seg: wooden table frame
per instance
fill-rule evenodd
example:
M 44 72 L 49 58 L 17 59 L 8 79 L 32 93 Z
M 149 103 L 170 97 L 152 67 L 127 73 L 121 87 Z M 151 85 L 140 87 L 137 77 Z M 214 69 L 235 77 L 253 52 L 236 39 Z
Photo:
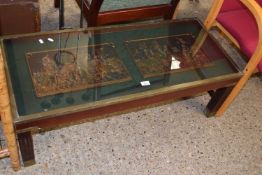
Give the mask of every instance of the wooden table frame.
M 18 138 L 19 146 L 24 166 L 35 164 L 35 160 L 33 143 L 32 134 L 66 126 L 73 124 L 108 116 L 124 113 L 152 106 L 160 105 L 164 103 L 168 103 L 181 98 L 193 96 L 197 94 L 212 91 L 214 91 L 209 102 L 206 107 L 205 112 L 208 117 L 215 115 L 225 100 L 231 92 L 234 85 L 238 82 L 242 75 L 241 72 L 231 74 L 192 82 L 184 83 L 178 85 L 165 87 L 136 94 L 122 96 L 95 102 L 92 105 L 88 104 L 81 108 L 74 110 L 74 113 L 62 113 L 60 110 L 59 117 L 53 110 L 44 113 L 47 115 L 34 119 L 33 114 L 21 119 L 14 121 L 15 129 Z M 4 96 L 9 96 L 8 91 L 4 91 Z M 6 107 L 11 108 L 11 104 L 9 102 Z M 126 26 L 121 28 L 125 29 Z M 118 26 L 117 30 L 120 30 Z

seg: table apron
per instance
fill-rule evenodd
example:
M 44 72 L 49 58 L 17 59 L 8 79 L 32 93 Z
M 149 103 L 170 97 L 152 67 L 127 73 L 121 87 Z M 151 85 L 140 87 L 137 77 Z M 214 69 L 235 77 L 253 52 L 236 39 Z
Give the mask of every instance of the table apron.
M 84 120 L 94 120 L 98 118 L 102 118 L 108 116 L 125 113 L 132 111 L 141 109 L 152 106 L 158 105 L 186 97 L 194 96 L 195 95 L 212 90 L 220 89 L 221 88 L 234 85 L 240 78 L 236 78 L 207 84 L 200 85 L 197 87 L 192 87 L 184 89 L 177 91 L 164 93 L 149 97 L 145 97 L 140 99 L 131 100 L 126 102 L 117 103 L 86 110 L 69 114 L 58 116 L 43 117 L 43 118 L 15 122 L 16 129 L 17 131 L 22 130 L 36 128 L 41 131 L 59 128 L 83 121 Z

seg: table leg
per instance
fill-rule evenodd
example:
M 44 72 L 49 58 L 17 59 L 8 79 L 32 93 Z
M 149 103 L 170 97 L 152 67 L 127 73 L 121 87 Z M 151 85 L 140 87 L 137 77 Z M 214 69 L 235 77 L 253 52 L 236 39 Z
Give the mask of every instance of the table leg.
M 206 107 L 205 112 L 206 116 L 209 117 L 215 116 L 215 115 L 217 111 L 223 103 L 224 101 L 230 93 L 232 91 L 233 87 L 234 86 L 229 86 L 231 87 L 227 87 L 221 88 L 215 91 L 212 95 L 211 99 Z
M 54 0 L 54 6 L 55 8 L 59 8 L 60 6 L 60 0 Z
M 34 148 L 33 143 L 32 135 L 31 131 L 26 131 L 28 132 L 17 133 L 19 144 L 22 160 L 25 167 L 28 166 L 35 164 Z

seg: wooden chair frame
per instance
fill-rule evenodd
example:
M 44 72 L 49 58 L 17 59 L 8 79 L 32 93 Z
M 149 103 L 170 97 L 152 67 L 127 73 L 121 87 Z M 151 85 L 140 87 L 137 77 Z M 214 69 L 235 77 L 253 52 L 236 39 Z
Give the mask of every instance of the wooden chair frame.
M 4 135 L 7 143 L 7 149 L 4 149 L 0 150 L 0 158 L 6 157 L 10 156 L 12 166 L 15 171 L 19 170 L 20 168 L 20 162 L 18 150 L 18 146 L 17 142 L 14 128 L 12 115 L 10 101 L 7 83 L 5 71 L 5 65 L 4 67 L 3 57 L 1 51 L 1 47 L 0 50 L 0 116 L 1 118 Z
M 262 57 L 262 46 L 261 48 L 262 42 L 262 9 L 258 3 L 254 0 L 240 0 L 254 16 L 258 27 L 259 36 L 257 46 L 252 56 L 248 62 L 244 70 L 243 71 L 243 75 L 239 82 L 235 85 L 232 91 L 218 111 L 217 110 L 216 116 L 221 116 L 233 101 L 239 93 L 242 88 L 243 88 L 247 81 L 255 70 Z M 204 25 L 207 31 L 209 31 L 212 27 L 216 27 L 232 41 L 235 45 L 237 47 L 240 49 L 240 47 L 236 39 L 221 25 L 220 25 L 218 21 L 216 21 L 216 18 L 221 8 L 224 1 L 225 0 L 214 0 L 213 5 L 204 23 Z

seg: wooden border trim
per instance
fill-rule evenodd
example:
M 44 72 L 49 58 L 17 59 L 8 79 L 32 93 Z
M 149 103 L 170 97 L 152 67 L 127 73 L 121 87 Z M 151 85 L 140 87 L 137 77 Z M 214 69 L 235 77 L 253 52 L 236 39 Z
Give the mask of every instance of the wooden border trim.
M 109 24 L 116 23 L 120 21 L 134 21 L 140 19 L 146 19 L 151 17 L 155 17 L 160 16 L 158 17 L 165 16 L 166 12 L 168 11 L 173 7 L 169 4 L 165 4 L 163 5 L 149 6 L 145 7 L 135 8 L 130 8 L 121 10 L 117 10 L 111 11 L 101 12 L 98 14 L 97 25 Z M 140 17 L 143 16 L 143 18 Z

